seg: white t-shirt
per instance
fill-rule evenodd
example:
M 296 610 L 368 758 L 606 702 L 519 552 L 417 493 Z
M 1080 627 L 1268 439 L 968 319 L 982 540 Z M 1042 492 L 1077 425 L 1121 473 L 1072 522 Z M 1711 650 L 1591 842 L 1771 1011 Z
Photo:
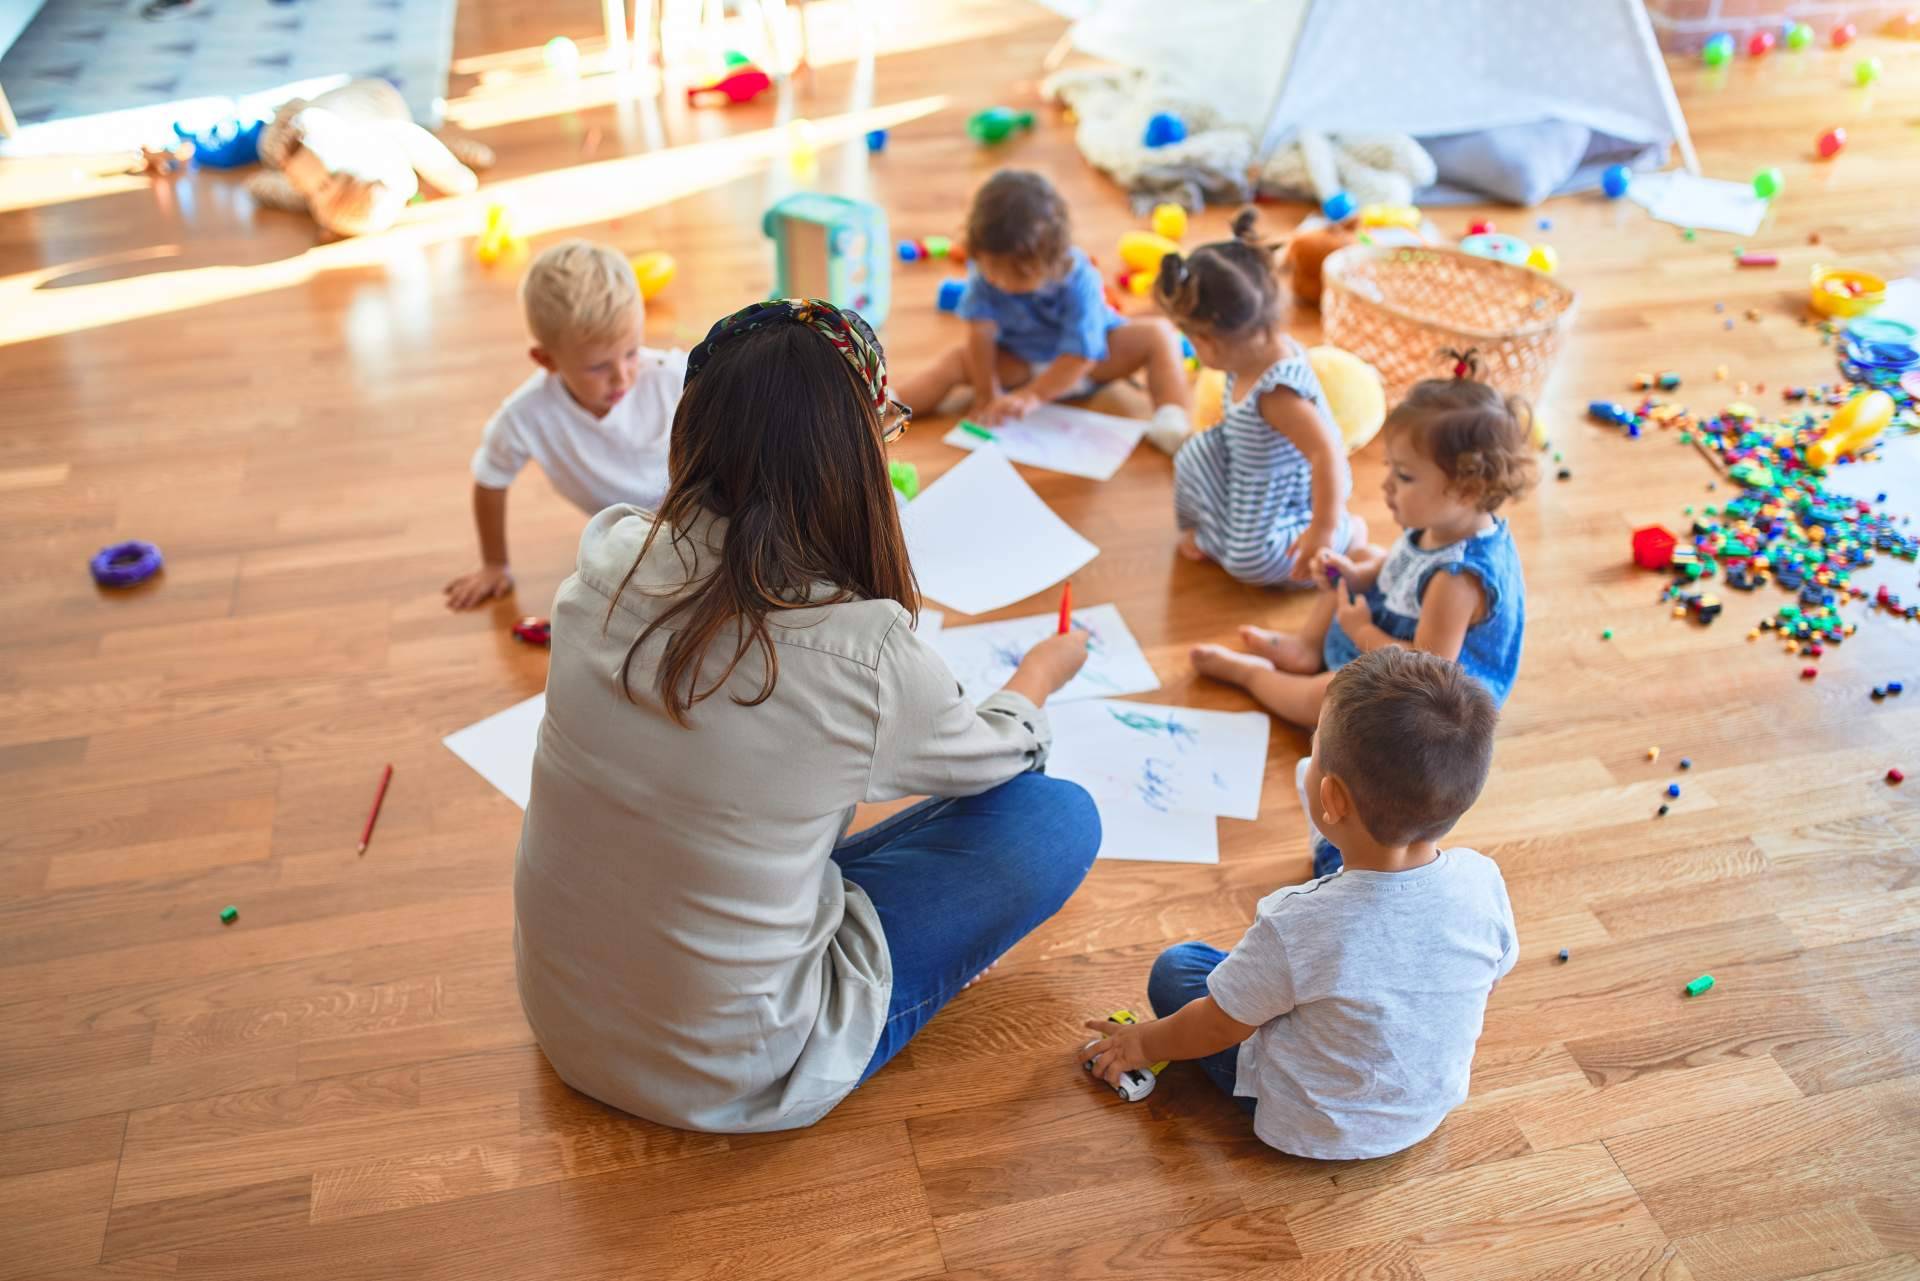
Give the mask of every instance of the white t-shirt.
M 666 492 L 669 432 L 685 379 L 686 352 L 643 349 L 636 383 L 604 418 L 596 418 L 574 401 L 559 376 L 540 368 L 506 399 L 488 423 L 472 462 L 473 477 L 481 486 L 505 490 L 529 459 L 538 463 L 561 495 L 590 516 L 622 502 L 653 510 Z
M 1423 867 L 1396 873 L 1347 870 L 1263 897 L 1243 939 L 1209 976 L 1209 993 L 1230 1017 L 1259 1028 L 1239 1049 L 1235 1094 L 1256 1099 L 1255 1132 L 1266 1143 L 1290 1154 L 1317 1159 L 1367 1159 L 1400 1151 L 1428 1136 L 1467 1095 L 1472 1059 L 1491 987 L 1518 960 L 1517 932 L 1499 866 L 1474 850 L 1454 847 Z

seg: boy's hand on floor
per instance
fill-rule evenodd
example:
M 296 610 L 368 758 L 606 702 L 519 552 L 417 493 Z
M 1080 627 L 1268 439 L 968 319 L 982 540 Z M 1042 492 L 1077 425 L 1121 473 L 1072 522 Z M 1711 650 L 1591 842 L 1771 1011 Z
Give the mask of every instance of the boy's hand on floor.
M 1031 395 L 1020 392 L 1003 392 L 984 407 L 979 416 L 986 425 L 996 425 L 1003 422 L 1024 417 L 1039 405 L 1037 399 Z
M 1145 1024 L 1124 1025 L 1102 1020 L 1089 1020 L 1085 1025 L 1088 1029 L 1103 1034 L 1093 1045 L 1076 1050 L 1076 1060 L 1082 1063 L 1093 1060 L 1092 1074 L 1116 1087 L 1121 1084 L 1123 1072 L 1150 1067 L 1153 1061 L 1142 1049 Z
M 515 586 L 510 570 L 503 566 L 486 565 L 476 570 L 458 577 L 448 583 L 444 590 L 448 608 L 455 610 L 467 610 L 478 606 L 494 598 L 510 594 Z

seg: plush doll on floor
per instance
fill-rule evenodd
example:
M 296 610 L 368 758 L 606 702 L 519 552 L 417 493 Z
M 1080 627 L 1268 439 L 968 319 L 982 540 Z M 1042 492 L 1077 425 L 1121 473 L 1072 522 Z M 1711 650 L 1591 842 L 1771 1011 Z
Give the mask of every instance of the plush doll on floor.
M 492 149 L 471 140 L 444 142 L 413 122 L 402 95 L 384 80 L 361 78 L 309 100 L 295 99 L 283 105 L 262 133 L 259 148 L 263 170 L 251 179 L 247 189 L 261 205 L 309 214 L 322 229 L 336 236 L 361 235 L 389 228 L 419 191 L 422 182 L 441 194 L 464 195 L 478 189 L 474 169 L 492 165 Z

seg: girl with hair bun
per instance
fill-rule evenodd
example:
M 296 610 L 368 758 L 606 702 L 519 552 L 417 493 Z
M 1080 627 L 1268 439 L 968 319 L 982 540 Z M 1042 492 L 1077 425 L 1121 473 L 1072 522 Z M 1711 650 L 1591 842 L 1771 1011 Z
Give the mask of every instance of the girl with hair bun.
M 1304 349 L 1286 333 L 1287 295 L 1277 271 L 1276 245 L 1257 239 L 1255 211 L 1245 210 L 1234 220 L 1234 239 L 1202 245 L 1190 255 L 1166 254 L 1153 290 L 1156 303 L 1189 337 L 1201 361 L 1226 373 L 1225 416 L 1218 427 L 1180 443 L 1175 458 L 1175 505 L 1182 555 L 1217 562 L 1234 578 L 1257 585 L 1308 585 L 1315 560 L 1366 542 L 1365 524 L 1345 510 L 1353 483 L 1341 438 Z

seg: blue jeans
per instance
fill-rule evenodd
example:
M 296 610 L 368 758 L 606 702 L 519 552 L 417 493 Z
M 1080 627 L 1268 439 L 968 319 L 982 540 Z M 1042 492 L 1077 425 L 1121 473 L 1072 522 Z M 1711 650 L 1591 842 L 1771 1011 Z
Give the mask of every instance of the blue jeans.
M 881 1037 L 860 1079 L 863 1083 L 895 1055 L 966 984 L 1061 907 L 1087 875 L 1101 842 L 1100 820 L 1092 800 L 1080 785 L 1030 772 L 974 797 L 926 800 L 841 843 L 831 854 L 846 879 L 865 892 L 878 913 L 894 972 L 890 1008 Z
M 1156 1017 L 1167 1017 L 1195 999 L 1208 994 L 1207 978 L 1228 954 L 1201 942 L 1186 942 L 1171 946 L 1159 955 L 1151 970 L 1148 986 L 1149 1001 Z M 1255 1111 L 1255 1100 L 1234 1095 L 1237 1073 L 1238 1045 L 1195 1061 L 1210 1079 L 1248 1113 Z

